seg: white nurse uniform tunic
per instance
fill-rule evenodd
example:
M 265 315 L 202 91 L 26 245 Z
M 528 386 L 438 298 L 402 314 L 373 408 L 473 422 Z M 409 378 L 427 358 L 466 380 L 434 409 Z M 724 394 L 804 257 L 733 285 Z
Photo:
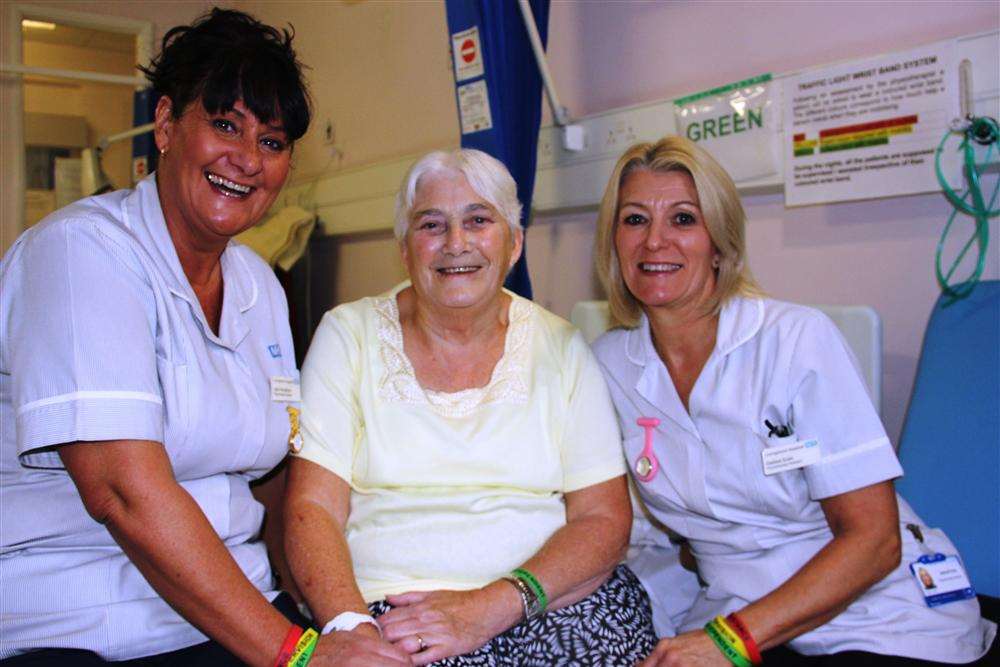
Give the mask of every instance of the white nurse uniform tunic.
M 3 289 L 0 299 L 0 548 L 0 659 L 34 648 L 78 648 L 94 651 L 107 660 L 121 660 L 168 652 L 207 640 L 159 597 L 105 529 L 88 515 L 53 446 L 66 442 L 137 439 L 162 442 L 177 480 L 194 498 L 249 580 L 270 599 L 276 595 L 265 547 L 258 539 L 264 508 L 252 497 L 248 484 L 274 467 L 287 452 L 290 424 L 287 402 L 271 400 L 270 377 L 297 378 L 285 297 L 271 269 L 248 248 L 231 242 L 220 257 L 225 291 L 219 334 L 213 333 L 184 274 L 160 209 L 154 174 L 131 189 L 91 198 L 62 209 L 23 234 L 4 257 L 0 273 Z
M 619 413 L 626 455 L 632 472 L 643 448 L 644 430 L 635 423 L 639 417 L 659 417 L 653 446 L 661 468 L 648 484 L 636 480 L 642 499 L 655 517 L 689 541 L 706 585 L 678 629 L 682 632 L 700 628 L 717 614 L 727 615 L 760 598 L 786 581 L 833 537 L 818 500 L 901 476 L 901 467 L 868 396 L 852 356 L 832 321 L 813 309 L 766 299 L 736 297 L 726 302 L 720 314 L 716 344 L 689 397 L 689 410 L 684 409 L 666 368 L 653 347 L 647 318 L 634 330 L 612 330 L 593 344 Z M 900 498 L 900 522 L 904 550 L 900 566 L 831 621 L 789 642 L 791 648 L 808 655 L 857 650 L 950 662 L 971 662 L 986 653 L 997 627 L 982 619 L 975 599 L 928 608 L 907 566 L 924 552 L 905 524 L 922 522 Z M 761 453 L 766 448 L 806 439 L 818 439 L 821 459 L 813 465 L 765 476 Z M 957 553 L 946 535 L 921 525 L 927 548 L 947 554 Z M 790 438 L 769 437 L 765 421 L 792 427 Z M 651 597 L 670 596 L 671 590 L 650 590 Z

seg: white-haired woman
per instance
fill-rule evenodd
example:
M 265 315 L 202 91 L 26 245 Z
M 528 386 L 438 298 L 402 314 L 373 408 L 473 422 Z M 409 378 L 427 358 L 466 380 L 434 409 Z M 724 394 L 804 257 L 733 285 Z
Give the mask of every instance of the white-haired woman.
M 501 163 L 478 150 L 431 153 L 417 162 L 406 176 L 397 201 L 396 233 L 410 280 L 385 294 L 340 306 L 325 314 L 302 368 L 303 446 L 291 466 L 286 502 L 286 548 L 295 578 L 319 622 L 339 631 L 378 633 L 411 653 L 414 663 L 531 665 L 633 664 L 650 652 L 654 641 L 648 597 L 622 562 L 631 518 L 616 418 L 597 364 L 579 333 L 563 320 L 501 288 L 505 277 L 521 252 L 523 237 L 514 181 Z
M 744 239 L 745 215 L 733 181 L 706 151 L 687 139 L 669 136 L 658 142 L 633 146 L 618 160 L 600 207 L 597 235 L 597 263 L 617 328 L 594 343 L 621 420 L 626 453 L 645 505 L 659 521 L 688 539 L 705 586 L 680 625 L 681 635 L 661 640 L 643 667 L 748 665 L 760 663 L 817 667 L 902 666 L 960 663 L 996 664 L 996 655 L 983 657 L 994 638 L 995 625 L 980 619 L 977 601 L 960 581 L 955 548 L 941 531 L 926 527 L 893 490 L 892 480 L 902 471 L 846 345 L 833 323 L 817 310 L 762 297 L 747 268 Z M 925 559 L 950 575 L 951 593 L 923 591 L 910 570 Z M 674 591 L 649 589 L 652 597 L 670 596 Z

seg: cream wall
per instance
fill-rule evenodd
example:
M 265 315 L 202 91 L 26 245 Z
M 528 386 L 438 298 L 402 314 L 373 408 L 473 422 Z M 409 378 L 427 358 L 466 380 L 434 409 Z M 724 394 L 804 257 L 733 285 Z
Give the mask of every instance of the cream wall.
M 153 24 L 154 41 L 157 48 L 164 32 L 173 26 L 188 23 L 195 17 L 216 5 L 223 6 L 231 3 L 206 0 L 31 0 L 25 3 L 35 7 L 49 7 L 67 11 L 79 12 L 148 21 Z M 3 0 L 6 5 L 11 0 Z
M 273 2 L 265 1 L 233 3 L 271 25 L 292 25 L 296 31 L 295 48 L 307 71 L 315 112 L 312 129 L 295 147 L 291 180 L 297 183 L 322 173 L 459 144 L 444 1 L 385 2 L 349 0 L 317 2 Z M 322 244 L 317 259 L 322 265 L 324 287 L 316 289 L 330 295 L 330 304 L 345 302 L 381 291 L 406 277 L 391 233 L 366 233 Z M 334 144 L 325 142 L 326 122 L 334 124 Z
M 311 68 L 307 72 L 316 113 L 312 130 L 295 148 L 293 180 L 300 180 L 319 172 L 373 162 L 459 143 L 444 4 L 440 1 L 382 2 L 369 0 L 302 2 L 274 2 L 265 0 L 232 3 L 274 26 L 291 24 L 296 30 L 295 47 L 300 59 Z M 325 144 L 325 127 L 328 120 L 334 125 L 334 146 Z

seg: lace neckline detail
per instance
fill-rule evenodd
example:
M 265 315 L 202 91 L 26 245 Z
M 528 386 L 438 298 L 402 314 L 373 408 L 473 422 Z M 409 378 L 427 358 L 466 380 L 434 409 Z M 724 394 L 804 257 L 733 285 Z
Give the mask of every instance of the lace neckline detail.
M 414 368 L 405 353 L 395 292 L 374 298 L 380 356 L 384 366 L 383 375 L 379 382 L 378 391 L 381 398 L 391 401 L 426 405 L 439 414 L 448 417 L 463 417 L 487 405 L 498 403 L 526 404 L 528 400 L 528 359 L 531 336 L 531 307 L 529 302 L 512 295 L 508 313 L 508 322 L 503 353 L 496 365 L 486 386 L 451 392 L 442 392 L 424 389 L 417 380 Z

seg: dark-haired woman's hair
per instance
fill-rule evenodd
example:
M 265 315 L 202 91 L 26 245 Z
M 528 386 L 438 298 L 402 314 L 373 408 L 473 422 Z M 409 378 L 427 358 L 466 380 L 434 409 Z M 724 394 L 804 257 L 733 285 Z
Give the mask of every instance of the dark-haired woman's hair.
M 242 12 L 215 8 L 188 26 L 175 26 L 163 36 L 161 53 L 146 67 L 140 67 L 156 92 L 169 97 L 173 105 L 173 116 L 179 118 L 191 102 L 199 99 L 208 113 L 227 113 L 239 99 L 263 123 L 279 122 L 292 142 L 306 133 L 311 117 L 310 101 L 302 75 L 302 68 L 291 45 L 294 33 L 269 26 Z

